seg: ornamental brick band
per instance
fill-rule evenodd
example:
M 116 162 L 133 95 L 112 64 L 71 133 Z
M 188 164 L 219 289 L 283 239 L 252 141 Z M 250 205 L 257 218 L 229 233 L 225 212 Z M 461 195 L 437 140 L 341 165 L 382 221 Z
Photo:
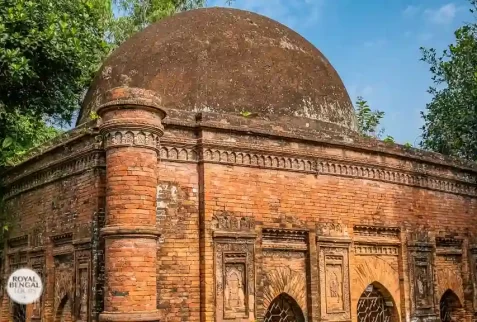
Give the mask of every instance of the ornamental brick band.
M 150 109 L 159 111 L 163 119 L 166 114 L 162 104 L 162 100 L 155 91 L 147 90 L 142 88 L 128 87 L 115 87 L 96 96 L 94 100 L 96 104 L 95 108 L 96 112 L 109 108 L 121 106 L 122 107 L 132 106 L 133 108 Z
M 109 312 L 105 312 L 100 315 L 100 321 L 105 322 L 151 322 L 160 320 L 159 316 L 160 316 L 158 311 L 153 312 L 148 312 L 126 313 L 128 314 L 121 313 Z
M 123 236 L 132 237 L 136 236 L 139 238 L 145 238 L 149 237 L 152 238 L 157 239 L 160 234 L 156 227 L 151 227 L 145 226 L 143 227 L 137 226 L 133 228 L 127 227 L 119 227 L 109 226 L 101 229 L 101 236 L 107 238 L 117 238 Z

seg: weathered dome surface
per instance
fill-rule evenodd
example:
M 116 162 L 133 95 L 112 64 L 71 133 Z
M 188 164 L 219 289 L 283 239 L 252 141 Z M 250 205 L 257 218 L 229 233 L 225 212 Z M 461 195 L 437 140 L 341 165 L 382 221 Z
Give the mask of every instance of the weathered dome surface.
M 194 10 L 178 14 L 154 24 L 132 37 L 115 50 L 105 62 L 85 97 L 78 124 L 84 123 L 101 102 L 101 94 L 113 88 L 123 86 L 141 88 L 156 92 L 165 108 L 189 111 L 236 114 L 248 112 L 269 118 L 294 116 L 330 122 L 352 130 L 356 130 L 356 119 L 351 101 L 338 74 L 321 52 L 294 31 L 266 17 L 242 10 L 223 8 L 208 8 Z

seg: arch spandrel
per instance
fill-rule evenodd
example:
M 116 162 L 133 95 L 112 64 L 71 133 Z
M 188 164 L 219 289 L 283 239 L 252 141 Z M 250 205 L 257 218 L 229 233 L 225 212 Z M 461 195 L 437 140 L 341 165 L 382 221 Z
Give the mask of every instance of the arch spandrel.
M 356 308 L 362 293 L 369 285 L 375 285 L 389 295 L 389 297 L 393 300 L 396 311 L 399 318 L 401 317 L 401 301 L 399 281 L 399 272 L 395 269 L 387 262 L 384 259 L 376 257 L 367 256 L 364 260 L 355 265 L 352 271 L 351 287 L 352 293 L 352 307 Z
M 437 292 L 439 299 L 449 290 L 456 294 L 456 295 L 460 300 L 464 299 L 464 295 L 463 284 L 462 278 L 458 271 L 447 268 L 437 268 Z
M 287 294 L 295 300 L 300 308 L 306 310 L 306 287 L 304 274 L 293 270 L 288 267 L 278 267 L 270 272 L 267 276 L 268 286 L 264 290 L 264 297 L 263 306 L 267 309 L 273 301 L 282 294 Z

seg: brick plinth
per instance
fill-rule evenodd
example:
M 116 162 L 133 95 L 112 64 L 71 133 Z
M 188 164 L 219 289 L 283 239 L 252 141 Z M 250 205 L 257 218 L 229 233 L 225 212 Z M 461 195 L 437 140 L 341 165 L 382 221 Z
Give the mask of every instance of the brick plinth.
M 158 321 L 157 300 L 157 247 L 156 208 L 157 178 L 156 172 L 158 139 L 163 133 L 161 121 L 165 114 L 156 106 L 146 106 L 130 103 L 122 105 L 130 101 L 127 96 L 131 92 L 127 89 L 120 89 L 110 94 L 112 102 L 106 102 L 98 112 L 102 119 L 102 123 L 100 129 L 104 139 L 104 146 L 106 150 L 106 215 L 105 226 L 102 230 L 102 235 L 105 239 L 105 268 L 104 311 L 100 315 L 100 321 Z

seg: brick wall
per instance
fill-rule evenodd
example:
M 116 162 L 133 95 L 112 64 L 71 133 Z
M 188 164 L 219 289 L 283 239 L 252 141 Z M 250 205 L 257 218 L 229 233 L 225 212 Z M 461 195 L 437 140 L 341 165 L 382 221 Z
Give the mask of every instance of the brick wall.
M 158 294 L 158 306 L 163 320 L 170 319 L 180 321 L 200 321 L 200 274 L 199 231 L 199 182 L 197 165 L 184 163 L 171 163 L 166 161 L 159 164 L 157 171 L 159 179 L 157 201 L 157 224 L 161 234 L 159 241 L 157 254 L 158 262 L 157 272 L 158 276 L 157 290 Z
M 276 170 L 268 170 L 243 167 L 205 164 L 205 188 L 206 220 L 210 220 L 212 212 L 218 210 L 237 211 L 253 215 L 256 220 L 268 225 L 278 224 L 283 213 L 304 221 L 311 229 L 317 221 L 340 220 L 350 226 L 378 220 L 388 225 L 401 226 L 406 229 L 414 229 L 419 225 L 424 225 L 433 230 L 446 230 L 454 232 L 464 232 L 472 228 L 477 223 L 477 219 L 474 215 L 477 210 L 477 200 L 467 197 L 375 181 L 339 177 L 324 175 L 316 177 L 310 174 L 293 173 Z
M 253 216 L 260 227 L 280 227 L 290 221 L 283 219 L 288 216 L 293 221 L 304 223 L 309 229 L 314 230 L 317 222 L 340 222 L 349 227 L 362 224 L 375 224 L 401 228 L 403 232 L 423 229 L 436 232 L 445 230 L 465 237 L 476 225 L 477 200 L 468 197 L 371 180 L 356 179 L 325 175 L 304 174 L 274 170 L 215 164 L 204 164 L 204 213 L 207 228 L 214 212 L 219 211 L 237 212 L 246 216 Z M 351 309 L 353 320 L 356 319 L 356 308 L 357 302 L 367 283 L 371 283 L 375 279 L 387 287 L 399 312 L 403 311 L 402 318 L 409 315 L 409 292 L 404 283 L 407 279 L 408 267 L 398 262 L 398 257 L 374 256 L 369 257 L 351 256 L 350 268 L 351 280 Z M 208 321 L 214 309 L 214 293 L 211 286 L 214 272 L 208 269 L 205 274 L 205 310 Z M 212 267 L 213 261 L 207 255 L 214 251 L 210 231 L 206 229 L 206 247 L 204 251 L 205 259 L 211 264 L 206 266 Z M 262 259 L 259 269 L 266 269 L 265 259 Z M 405 259 L 405 240 L 402 240 L 403 250 Z M 365 265 L 369 271 L 363 271 Z M 262 300 L 257 298 L 258 304 Z
M 391 297 L 402 320 L 410 319 L 411 313 L 410 281 L 406 241 L 409 232 L 419 230 L 450 234 L 455 237 L 466 238 L 477 233 L 477 199 L 467 196 L 377 180 L 306 170 L 307 163 L 303 162 L 302 172 L 292 168 L 271 169 L 274 159 L 250 157 L 251 165 L 234 165 L 235 156 L 217 150 L 209 158 L 203 153 L 204 162 L 197 162 L 201 153 L 188 147 L 162 151 L 156 170 L 157 178 L 157 226 L 161 234 L 157 244 L 149 245 L 144 257 L 157 246 L 157 306 L 162 320 L 177 321 L 213 321 L 216 316 L 216 285 L 214 247 L 214 238 L 211 225 L 214 213 L 230 213 L 242 218 L 253 218 L 255 279 L 254 308 L 259 321 L 272 299 L 267 297 L 277 284 L 269 284 L 270 277 L 277 269 L 290 268 L 297 273 L 293 283 L 305 284 L 303 294 L 296 293 L 295 298 L 302 308 L 310 312 L 310 320 L 318 319 L 323 313 L 321 270 L 316 242 L 317 224 L 332 222 L 348 227 L 350 239 L 357 240 L 353 230 L 356 225 L 399 227 L 398 245 L 396 253 L 389 255 L 358 254 L 353 245 L 349 243 L 350 319 L 356 321 L 356 305 L 363 290 L 369 283 L 378 282 Z M 55 284 L 53 259 L 60 246 L 54 246 L 49 237 L 72 231 L 72 241 L 93 235 L 91 284 L 94 296 L 90 297 L 92 321 L 103 308 L 101 303 L 104 268 L 101 262 L 104 258 L 104 245 L 99 237 L 105 200 L 105 172 L 101 167 L 94 166 L 8 197 L 10 206 L 21 219 L 11 233 L 11 238 L 31 233 L 38 227 L 41 232 L 47 284 L 42 314 L 49 322 L 56 314 Z M 308 230 L 307 248 L 291 252 L 276 252 L 277 257 L 262 248 L 264 242 L 261 235 L 263 228 L 282 228 L 290 230 Z M 315 149 L 323 155 L 346 156 L 362 163 L 366 160 L 407 170 L 414 166 L 408 162 L 333 149 Z M 448 267 L 451 273 L 462 271 L 463 288 L 469 287 L 473 268 L 467 268 L 467 256 L 462 254 L 459 265 L 444 262 L 436 254 L 435 269 Z M 265 144 L 267 148 L 293 145 L 309 152 L 313 149 L 296 143 L 255 141 L 233 138 L 242 144 Z M 450 285 L 462 302 L 468 316 L 472 308 L 472 295 L 454 285 Z M 446 286 L 436 278 L 435 293 L 436 299 Z M 193 135 L 184 132 L 178 135 L 186 141 L 192 139 Z M 3 303 L 3 321 L 8 320 L 5 297 Z M 428 166 L 430 172 L 444 175 L 440 169 Z M 117 251 L 121 253 L 127 245 L 117 244 Z M 220 138 L 205 133 L 205 139 Z M 299 159 L 293 161 L 301 169 Z M 144 219 L 150 220 L 149 212 Z M 282 161 L 277 159 L 278 168 Z
M 42 312 L 45 318 L 52 318 L 55 314 L 54 309 L 59 300 L 54 298 L 54 274 L 53 257 L 50 248 L 52 247 L 50 237 L 67 232 L 73 233 L 74 239 L 88 238 L 90 234 L 90 228 L 94 219 L 94 215 L 101 206 L 101 193 L 103 186 L 99 170 L 89 170 L 84 173 L 53 182 L 37 189 L 26 192 L 6 201 L 16 219 L 9 237 L 28 235 L 31 240 L 35 240 L 39 245 L 29 245 L 29 250 L 36 246 L 43 255 L 45 267 L 45 301 Z M 3 322 L 8 319 L 7 312 L 3 310 Z M 38 239 L 31 237 L 37 237 L 39 231 L 42 236 Z M 15 247 L 9 252 L 16 252 Z
M 77 287 L 74 279 L 58 282 L 60 272 L 55 272 L 57 266 L 55 258 L 69 258 L 70 276 L 74 276 L 75 265 L 74 258 L 79 250 L 85 249 L 88 257 L 91 252 L 90 244 L 93 224 L 100 209 L 104 209 L 104 172 L 102 160 L 102 152 L 96 150 L 94 136 L 81 132 L 70 135 L 71 141 L 62 144 L 9 172 L 5 178 L 9 184 L 7 188 L 6 203 L 11 214 L 15 219 L 8 236 L 7 256 L 4 257 L 6 277 L 14 267 L 12 261 L 18 254 L 25 257 L 24 265 L 37 270 L 44 282 L 43 305 L 27 305 L 27 322 L 33 317 L 53 321 L 63 298 L 57 298 L 62 294 L 66 296 L 69 290 Z M 2 321 L 8 321 L 12 319 L 8 297 L 5 293 L 2 302 Z M 72 306 L 74 299 L 70 298 L 60 314 L 66 313 L 65 320 L 71 318 L 74 311 Z M 90 290 L 97 276 L 89 269 L 85 275 Z M 93 296 L 89 296 L 90 307 L 93 307 Z M 61 283 L 65 293 L 58 292 Z M 72 256 L 62 256 L 63 252 L 70 253 Z M 23 243 L 23 236 L 27 237 Z M 91 263 L 89 258 L 86 262 Z

